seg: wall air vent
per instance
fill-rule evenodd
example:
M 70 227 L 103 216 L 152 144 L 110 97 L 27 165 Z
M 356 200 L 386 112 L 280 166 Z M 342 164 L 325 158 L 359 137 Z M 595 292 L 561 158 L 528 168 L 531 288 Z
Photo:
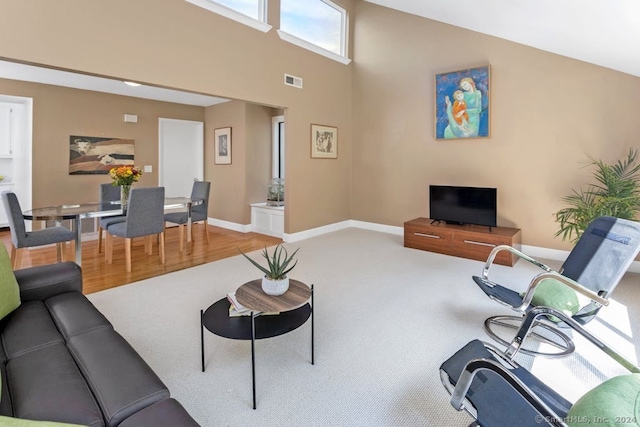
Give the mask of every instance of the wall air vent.
M 303 82 L 302 78 L 290 75 L 285 73 L 284 76 L 284 81 L 285 85 L 294 86 L 292 87 L 302 88 L 303 86 Z

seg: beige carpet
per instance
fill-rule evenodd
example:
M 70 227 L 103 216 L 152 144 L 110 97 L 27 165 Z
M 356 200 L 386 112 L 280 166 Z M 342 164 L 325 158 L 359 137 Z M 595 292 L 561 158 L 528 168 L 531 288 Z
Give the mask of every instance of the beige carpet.
M 483 330 L 483 319 L 495 314 L 513 314 L 509 309 L 489 300 L 472 281 L 471 276 L 480 273 L 484 263 L 404 248 L 401 236 L 356 229 L 349 229 L 287 245 L 287 249 L 299 247 L 299 262 L 291 277 L 315 286 L 315 365 L 310 364 L 310 322 L 289 334 L 256 342 L 257 410 L 252 410 L 250 342 L 223 339 L 205 331 L 206 373 L 201 373 L 199 312 L 245 282 L 259 277 L 259 271 L 239 256 L 89 295 L 94 304 L 108 317 L 164 381 L 172 393 L 202 426 L 465 426 L 472 421 L 468 415 L 454 411 L 438 376 L 438 365 L 473 338 L 488 339 Z M 602 360 L 592 346 L 577 340 L 578 354 L 559 360 L 517 358 L 572 400 L 610 375 L 624 372 L 606 359 Z M 615 292 L 613 304 L 601 311 L 601 319 L 590 323 L 589 327 L 636 362 L 640 305 L 637 274 L 629 274 Z M 497 281 L 521 289 L 538 270 L 521 260 L 514 268 L 495 266 L 490 276 Z

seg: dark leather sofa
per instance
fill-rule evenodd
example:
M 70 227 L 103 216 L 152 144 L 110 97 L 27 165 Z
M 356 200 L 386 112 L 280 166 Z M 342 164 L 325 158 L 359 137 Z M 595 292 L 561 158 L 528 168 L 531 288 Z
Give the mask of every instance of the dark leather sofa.
M 20 288 L 21 305 L 0 322 L 0 366 L 2 381 L 0 404 L 0 415 L 36 420 L 56 421 L 91 426 L 150 427 L 199 426 L 180 404 L 170 397 L 169 390 L 141 357 L 82 293 L 82 276 L 80 267 L 71 261 L 14 271 Z

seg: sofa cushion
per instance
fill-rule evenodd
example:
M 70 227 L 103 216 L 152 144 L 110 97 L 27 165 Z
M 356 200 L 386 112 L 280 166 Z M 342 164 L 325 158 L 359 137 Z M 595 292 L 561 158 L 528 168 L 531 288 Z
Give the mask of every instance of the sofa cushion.
M 22 304 L 18 309 L 13 312 L 7 320 L 5 327 L 2 333 L 2 340 L 7 359 L 10 359 L 26 352 L 56 343 L 64 343 L 63 339 L 57 330 L 44 303 L 37 301 L 30 301 Z
M 24 353 L 10 359 L 6 366 L 7 380 L 13 406 L 14 417 L 38 420 L 47 420 L 79 424 L 98 427 L 104 425 L 103 418 L 91 392 L 72 357 L 63 343 L 57 343 Z
M 18 284 L 11 265 L 11 261 L 4 244 L 0 244 L 0 319 L 2 319 L 20 306 L 20 292 Z
M 173 427 L 177 426 L 184 427 L 199 427 L 199 425 L 188 413 L 179 402 L 171 398 L 169 398 L 154 404 L 134 414 L 121 423 L 119 427 Z
M 37 421 L 17 418 L 7 417 L 0 416 L 0 426 L 7 427 L 81 427 L 80 425 L 76 424 L 61 423 L 46 421 Z
M 18 270 L 14 272 L 20 288 L 21 302 L 37 300 L 42 301 L 52 296 L 67 292 L 82 292 L 82 279 L 81 268 L 73 262 L 63 262 L 61 263 L 49 264 Z
M 0 391 L 0 415 L 13 416 L 11 401 L 6 380 L 6 368 L 4 363 L 0 363 L 0 383 L 2 388 Z
M 49 310 L 50 314 L 58 329 L 66 340 L 75 335 L 97 328 L 107 327 L 112 328 L 111 323 L 94 306 L 85 296 L 78 292 L 69 292 L 46 299 L 45 303 Z
M 123 337 L 114 330 L 109 328 L 98 328 L 71 337 L 67 345 L 95 396 L 104 416 L 105 421 L 108 426 L 115 426 L 134 413 L 146 407 L 169 397 L 169 392 L 163 383 L 148 365 Z

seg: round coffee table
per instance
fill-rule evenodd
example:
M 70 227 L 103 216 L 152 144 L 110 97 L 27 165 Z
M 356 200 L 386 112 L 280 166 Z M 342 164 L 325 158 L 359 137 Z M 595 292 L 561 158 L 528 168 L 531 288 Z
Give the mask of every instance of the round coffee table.
M 264 293 L 261 288 L 261 280 L 255 280 L 243 284 L 236 292 L 236 297 L 239 303 L 251 310 L 250 315 L 231 317 L 229 313 L 230 303 L 226 297 L 217 301 L 205 310 L 201 310 L 201 350 L 202 372 L 205 372 L 204 337 L 204 328 L 212 333 L 225 338 L 241 340 L 251 340 L 253 400 L 253 409 L 256 409 L 255 360 L 255 340 L 273 337 L 285 334 L 294 330 L 303 325 L 311 316 L 311 364 L 314 364 L 313 286 L 309 287 L 304 283 L 294 280 L 290 280 L 290 286 L 286 293 L 280 296 L 271 296 Z M 260 315 L 262 313 L 270 313 L 279 311 L 279 314 Z

